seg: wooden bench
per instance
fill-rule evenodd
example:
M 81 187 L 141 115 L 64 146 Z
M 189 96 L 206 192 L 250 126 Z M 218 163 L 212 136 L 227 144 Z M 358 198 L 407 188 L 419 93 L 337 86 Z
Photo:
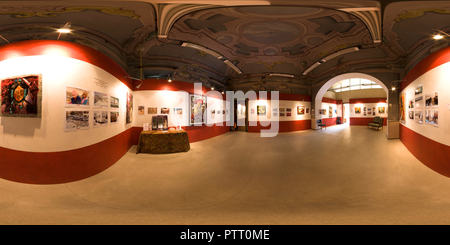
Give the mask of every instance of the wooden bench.
M 378 131 L 379 128 L 383 129 L 384 119 L 384 118 L 378 116 L 373 118 L 373 121 L 369 122 L 368 124 L 368 128 L 377 128 Z

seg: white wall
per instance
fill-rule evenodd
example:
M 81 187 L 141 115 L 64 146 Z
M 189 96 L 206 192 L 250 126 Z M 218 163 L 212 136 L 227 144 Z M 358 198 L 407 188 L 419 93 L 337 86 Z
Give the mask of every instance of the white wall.
M 42 118 L 36 118 L 0 117 L 0 146 L 5 148 L 33 152 L 52 152 L 76 149 L 97 143 L 119 134 L 133 125 L 125 123 L 126 92 L 132 92 L 123 83 L 107 72 L 102 69 L 80 60 L 54 55 L 45 56 L 33 56 L 13 58 L 0 62 L 0 79 L 29 74 L 42 74 Z M 89 108 L 91 121 L 89 129 L 72 132 L 65 132 L 64 128 L 65 116 L 65 96 L 66 85 L 74 86 L 96 91 L 119 97 L 120 109 L 119 123 L 93 128 L 93 100 Z
M 427 72 L 418 78 L 401 91 L 400 94 L 404 93 L 405 95 L 406 118 L 403 124 L 405 126 L 419 134 L 443 144 L 450 145 L 450 125 L 448 122 L 450 118 L 450 84 L 448 80 L 450 76 L 450 63 L 446 63 Z M 415 98 L 415 86 L 422 84 L 423 86 L 423 95 L 438 93 L 439 101 L 437 108 L 431 108 L 438 111 L 438 126 L 433 126 L 424 122 L 423 124 L 416 123 L 414 119 L 409 119 L 408 115 L 410 111 L 423 111 L 424 114 L 428 109 L 419 109 L 415 108 L 409 109 L 408 104 L 409 101 Z

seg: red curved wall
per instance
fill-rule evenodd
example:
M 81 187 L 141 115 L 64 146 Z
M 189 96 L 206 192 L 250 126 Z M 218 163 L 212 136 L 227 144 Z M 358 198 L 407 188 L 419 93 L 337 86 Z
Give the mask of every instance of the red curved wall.
M 139 134 L 143 128 L 133 127 L 115 136 L 98 143 L 78 149 L 58 152 L 47 152 L 41 153 L 21 151 L 0 147 L 0 178 L 12 181 L 31 184 L 58 184 L 81 180 L 97 174 L 105 170 L 117 162 L 133 145 L 137 145 Z M 101 68 L 114 76 L 132 90 L 136 91 L 135 81 L 125 78 L 128 74 L 116 63 L 106 55 L 98 51 L 82 45 L 63 41 L 33 40 L 0 45 L 0 61 L 17 57 L 41 55 L 55 55 L 77 59 L 91 64 Z M 201 127 L 186 127 L 191 142 L 207 139 L 229 131 L 231 127 L 209 127 L 203 126 Z M 144 83 L 140 90 L 145 89 L 169 90 L 174 91 L 182 90 L 193 93 L 194 85 L 176 81 L 169 85 L 161 81 L 157 82 L 153 81 L 149 83 Z M 83 156 L 84 161 L 79 161 L 79 156 Z M 209 90 L 202 88 L 205 93 Z
M 405 146 L 418 160 L 431 169 L 445 176 L 450 177 L 450 146 L 442 144 L 417 133 L 403 125 L 400 123 L 399 138 Z M 401 87 L 400 92 L 412 82 L 425 73 L 443 64 L 450 62 L 450 47 L 446 47 L 429 55 L 417 64 L 404 78 L 400 86 Z

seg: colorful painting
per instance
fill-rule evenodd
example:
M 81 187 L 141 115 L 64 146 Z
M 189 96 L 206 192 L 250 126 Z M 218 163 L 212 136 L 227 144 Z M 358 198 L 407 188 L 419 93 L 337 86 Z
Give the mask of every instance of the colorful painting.
M 108 124 L 109 120 L 109 115 L 108 111 L 104 111 L 97 110 L 93 111 L 93 127 L 95 127 L 104 126 Z
M 206 96 L 198 95 L 194 94 L 190 94 L 190 125 L 199 125 L 206 124 L 206 117 L 205 113 L 206 109 Z
M 68 107 L 90 107 L 90 90 L 71 86 L 66 86 L 66 97 L 65 106 Z
M 170 114 L 170 108 L 161 108 L 161 114 Z
M 380 114 L 384 114 L 385 112 L 385 107 L 378 107 L 378 113 Z
M 127 92 L 126 110 L 126 124 L 128 124 L 132 122 L 133 120 L 133 95 L 131 93 Z
M 303 115 L 305 112 L 305 107 L 303 106 L 297 106 L 297 115 Z
M 406 116 L 405 105 L 405 98 L 406 94 L 404 93 L 403 92 L 400 96 L 399 105 L 399 110 L 400 116 L 399 114 L 400 120 L 403 123 L 405 123 Z
M 94 103 L 93 107 L 96 108 L 108 108 L 108 95 L 106 94 L 94 91 Z
M 89 129 L 90 125 L 90 115 L 89 111 L 83 111 L 66 109 L 65 114 L 65 120 L 64 131 L 71 131 L 84 130 Z
M 260 105 L 258 105 L 257 108 L 257 115 L 266 115 L 266 106 Z
M 0 116 L 17 117 L 30 117 L 39 118 L 41 117 L 42 95 L 42 76 L 40 75 L 29 75 L 12 77 L 1 80 L 0 87 L 1 102 L 0 104 L 1 108 L 0 112 Z
M 360 114 L 361 112 L 361 107 L 355 107 L 355 112 L 356 114 Z
M 111 124 L 115 124 L 118 123 L 119 116 L 119 112 L 117 111 L 110 111 L 110 122 Z
M 110 107 L 113 108 L 119 108 L 119 99 L 115 97 L 111 96 L 110 99 Z

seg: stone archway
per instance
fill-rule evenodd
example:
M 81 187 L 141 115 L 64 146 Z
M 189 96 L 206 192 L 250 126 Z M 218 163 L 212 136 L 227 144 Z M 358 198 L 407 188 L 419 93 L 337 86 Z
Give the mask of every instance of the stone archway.
M 325 83 L 322 86 L 317 93 L 314 99 L 315 104 L 315 108 L 314 113 L 316 118 L 311 120 L 315 120 L 311 123 L 312 130 L 317 128 L 317 124 L 316 120 L 321 119 L 322 119 L 322 116 L 318 111 L 319 108 L 322 108 L 322 101 L 323 97 L 329 88 L 333 85 L 338 82 L 346 79 L 357 78 L 361 78 L 370 80 L 376 83 L 382 87 L 386 93 L 386 97 L 387 96 L 389 95 L 389 91 L 385 84 L 375 77 L 372 76 L 367 74 L 361 73 L 345 73 L 347 74 L 342 74 L 335 77 L 329 80 Z

